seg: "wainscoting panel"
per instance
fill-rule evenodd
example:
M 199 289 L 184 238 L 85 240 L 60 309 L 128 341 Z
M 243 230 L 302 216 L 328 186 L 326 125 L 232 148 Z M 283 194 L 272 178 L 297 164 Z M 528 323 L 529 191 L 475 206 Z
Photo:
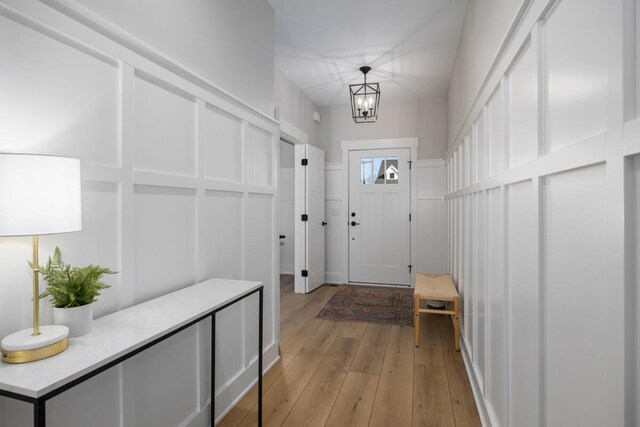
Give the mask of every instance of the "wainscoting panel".
M 504 217 L 503 188 L 497 188 L 487 191 L 488 233 L 488 250 L 487 254 L 488 276 L 487 286 L 488 296 L 488 340 L 489 344 L 488 351 L 491 356 L 488 360 L 488 374 L 486 378 L 489 401 L 489 410 L 493 412 L 500 425 L 506 425 L 507 373 L 507 351 L 506 334 L 507 322 L 505 285 L 504 278 Z
M 554 151 L 604 132 L 606 128 L 607 65 L 605 60 L 607 53 L 607 31 L 602 18 L 609 2 L 601 1 L 561 0 L 547 17 L 544 27 L 544 60 L 546 76 L 547 119 L 547 151 Z
M 509 100 L 508 108 L 509 122 L 509 150 L 508 154 L 510 167 L 516 166 L 532 159 L 537 154 L 538 140 L 538 122 L 537 118 L 538 108 L 538 97 L 536 47 L 529 42 L 507 75 Z
M 182 288 L 196 282 L 195 208 L 196 202 L 195 190 L 145 186 L 135 186 L 135 193 L 136 289 L 134 302 L 137 304 Z
M 195 161 L 195 100 L 185 93 L 163 82 L 157 81 L 150 76 L 138 73 L 134 82 L 135 100 L 135 141 L 134 164 L 135 169 L 140 170 L 191 176 L 196 176 Z
M 488 115 L 488 152 L 485 156 L 483 153 L 478 156 L 478 161 L 480 166 L 483 161 L 488 162 L 488 176 L 494 176 L 502 172 L 504 168 L 505 140 L 505 121 L 506 114 L 505 109 L 504 94 L 505 90 L 502 85 L 499 85 L 491 97 L 487 104 L 486 110 Z M 485 177 L 479 174 L 479 180 Z M 479 166 L 480 171 L 482 168 Z
M 592 342 L 606 339 L 606 328 L 601 320 L 605 314 L 602 299 L 602 289 L 608 281 L 605 267 L 606 215 L 605 199 L 606 169 L 603 164 L 547 177 L 543 187 L 544 207 L 544 251 L 546 306 L 546 393 L 547 420 L 552 424 L 606 425 L 605 389 L 601 386 L 607 382 L 607 364 L 604 356 L 608 349 L 603 346 L 593 346 Z M 572 395 L 572 400 L 562 397 Z
M 47 415 L 52 421 L 50 425 L 54 427 L 85 426 L 108 427 L 120 425 L 120 368 L 116 367 L 108 370 L 47 402 Z M 77 408 L 91 408 L 91 411 L 77 410 Z M 11 424 L 12 426 L 29 425 L 25 422 L 24 424 Z
M 194 326 L 179 333 L 154 347 L 151 351 L 142 353 L 123 363 L 123 417 L 125 426 L 134 425 L 138 427 L 178 426 L 197 410 L 198 380 L 197 328 Z
M 237 166 L 242 164 L 242 122 L 236 117 L 230 115 L 208 104 L 203 116 L 204 132 L 203 138 L 204 142 L 205 177 L 209 179 L 214 179 L 226 181 L 242 182 L 242 168 Z
M 200 229 L 203 233 L 199 236 L 203 248 L 202 261 L 204 268 L 204 277 L 216 277 L 232 279 L 239 279 L 243 277 L 242 255 L 243 241 L 240 237 L 243 232 L 243 224 L 242 193 L 221 191 L 207 191 L 204 199 L 203 216 L 200 220 Z M 223 246 L 216 242 L 220 240 L 224 242 Z
M 508 342 L 510 390 L 510 415 L 508 425 L 521 425 L 525 427 L 539 426 L 540 392 L 540 362 L 539 358 L 540 350 L 539 338 L 540 334 L 540 289 L 538 283 L 538 258 L 535 250 L 537 246 L 537 204 L 533 197 L 533 185 L 530 180 L 507 186 L 507 240 L 506 245 L 507 255 L 508 313 L 509 327 Z
M 119 155 L 119 74 L 116 62 L 80 48 L 78 44 L 50 37 L 0 14 L 0 56 L 5 65 L 0 73 L 0 91 L 2 98 L 0 105 L 0 117 L 6 118 L 0 128 L 1 151 L 72 156 L 81 159 L 84 165 L 88 163 L 106 166 L 118 166 L 120 162 Z
M 246 168 L 248 172 L 248 184 L 272 186 L 274 169 L 273 164 L 264 161 L 273 157 L 274 150 L 272 136 L 266 132 L 254 126 L 248 126 L 246 130 L 245 146 L 246 160 Z
M 625 108 L 636 102 L 624 102 L 635 95 L 635 87 L 626 88 L 623 34 L 637 34 L 636 30 L 623 32 L 623 1 L 534 0 L 523 3 L 519 25 L 509 34 L 475 98 L 445 160 L 447 175 L 447 265 L 464 297 L 464 351 L 485 424 L 494 426 L 583 425 L 637 425 L 637 397 L 630 400 L 629 390 L 637 390 L 638 354 L 630 351 L 637 343 L 625 346 L 624 336 L 636 336 L 637 318 L 624 314 L 637 311 L 636 273 L 625 276 L 637 262 L 637 254 L 626 256 L 636 213 L 629 184 L 625 192 L 625 155 L 637 154 L 640 124 L 637 111 L 625 113 L 635 120 L 624 123 Z M 480 123 L 487 121 L 488 154 L 484 152 Z M 463 178 L 475 172 L 477 183 Z M 622 300 L 633 301 L 623 311 Z M 482 173 L 487 160 L 487 176 Z
M 83 231 L 42 237 L 41 250 L 43 259 L 59 245 L 66 260 L 75 265 L 102 264 L 120 272 L 105 279 L 113 288 L 104 291 L 94 310 L 98 317 L 213 277 L 264 281 L 264 369 L 274 364 L 278 357 L 279 322 L 277 266 L 275 142 L 279 133 L 277 122 L 182 69 L 177 75 L 157 64 L 164 63 L 180 68 L 174 61 L 143 49 L 130 50 L 138 41 L 114 36 L 113 27 L 97 33 L 100 22 L 83 25 L 93 18 L 60 10 L 37 1 L 0 3 L 0 53 L 4 65 L 0 69 L 0 116 L 10 118 L 0 129 L 0 151 L 53 154 L 82 159 Z M 175 426 L 206 422 L 210 401 L 210 321 L 204 321 L 149 350 L 52 400 L 48 406 L 48 424 L 55 426 Z M 221 312 L 217 324 L 216 420 L 221 418 L 257 380 L 257 355 L 258 296 Z M 0 283 L 15 283 L 10 287 L 0 287 L 0 337 L 31 325 L 30 274 L 26 262 L 30 257 L 30 238 L 1 238 L 0 243 L 0 265 Z M 31 425 L 31 406 L 0 397 L 0 426 Z M 52 307 L 42 302 L 42 324 L 52 323 Z

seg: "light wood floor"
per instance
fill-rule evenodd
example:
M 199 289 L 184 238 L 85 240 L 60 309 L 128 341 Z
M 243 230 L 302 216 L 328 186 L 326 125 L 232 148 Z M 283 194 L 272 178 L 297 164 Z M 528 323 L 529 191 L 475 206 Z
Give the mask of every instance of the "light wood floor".
M 281 358 L 264 376 L 263 423 L 267 426 L 394 426 L 449 426 L 472 427 L 481 425 L 468 379 L 460 353 L 454 349 L 452 324 L 447 317 L 433 315 L 423 316 L 421 327 L 421 347 L 415 349 L 413 339 L 414 329 L 410 326 L 384 325 L 369 323 L 343 322 L 315 319 L 316 314 L 341 287 L 325 285 L 308 295 L 293 294 L 293 276 L 282 275 L 281 280 Z M 219 425 L 224 426 L 257 426 L 257 391 L 255 386 L 227 415 Z

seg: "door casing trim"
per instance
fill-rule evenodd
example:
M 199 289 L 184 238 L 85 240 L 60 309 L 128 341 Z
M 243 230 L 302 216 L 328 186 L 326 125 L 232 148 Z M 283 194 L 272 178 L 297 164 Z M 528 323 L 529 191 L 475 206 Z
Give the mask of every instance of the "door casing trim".
M 345 140 L 341 141 L 342 161 L 342 209 L 343 219 L 341 228 L 342 272 L 342 280 L 343 284 L 349 284 L 349 240 L 348 222 L 349 200 L 349 153 L 352 151 L 367 150 L 408 148 L 410 153 L 410 160 L 415 165 L 417 160 L 418 136 L 409 138 L 398 138 L 355 140 Z M 417 167 L 412 167 L 410 171 L 410 212 L 412 219 L 410 226 L 410 256 L 412 268 L 410 279 L 410 287 L 415 287 L 415 276 L 417 268 Z

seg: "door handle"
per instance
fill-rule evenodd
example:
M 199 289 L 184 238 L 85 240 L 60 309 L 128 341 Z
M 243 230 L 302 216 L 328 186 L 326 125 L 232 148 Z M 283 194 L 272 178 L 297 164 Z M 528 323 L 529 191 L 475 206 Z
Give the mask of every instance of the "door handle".
M 284 235 L 279 235 L 279 239 L 284 239 L 287 237 Z
M 324 221 L 323 220 L 321 224 L 323 225 L 321 226 L 326 226 L 328 223 Z
M 351 227 L 352 226 L 360 225 L 361 224 L 354 221 L 352 221 L 351 223 Z

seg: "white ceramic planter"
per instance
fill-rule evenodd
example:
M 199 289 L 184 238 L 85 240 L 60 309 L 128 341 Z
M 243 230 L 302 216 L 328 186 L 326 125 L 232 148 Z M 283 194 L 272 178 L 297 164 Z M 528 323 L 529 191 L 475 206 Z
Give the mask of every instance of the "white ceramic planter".
M 63 325 L 69 327 L 69 337 L 75 337 L 87 334 L 92 331 L 93 311 L 93 304 L 89 304 L 83 306 L 71 308 L 53 308 L 54 320 L 55 325 Z

